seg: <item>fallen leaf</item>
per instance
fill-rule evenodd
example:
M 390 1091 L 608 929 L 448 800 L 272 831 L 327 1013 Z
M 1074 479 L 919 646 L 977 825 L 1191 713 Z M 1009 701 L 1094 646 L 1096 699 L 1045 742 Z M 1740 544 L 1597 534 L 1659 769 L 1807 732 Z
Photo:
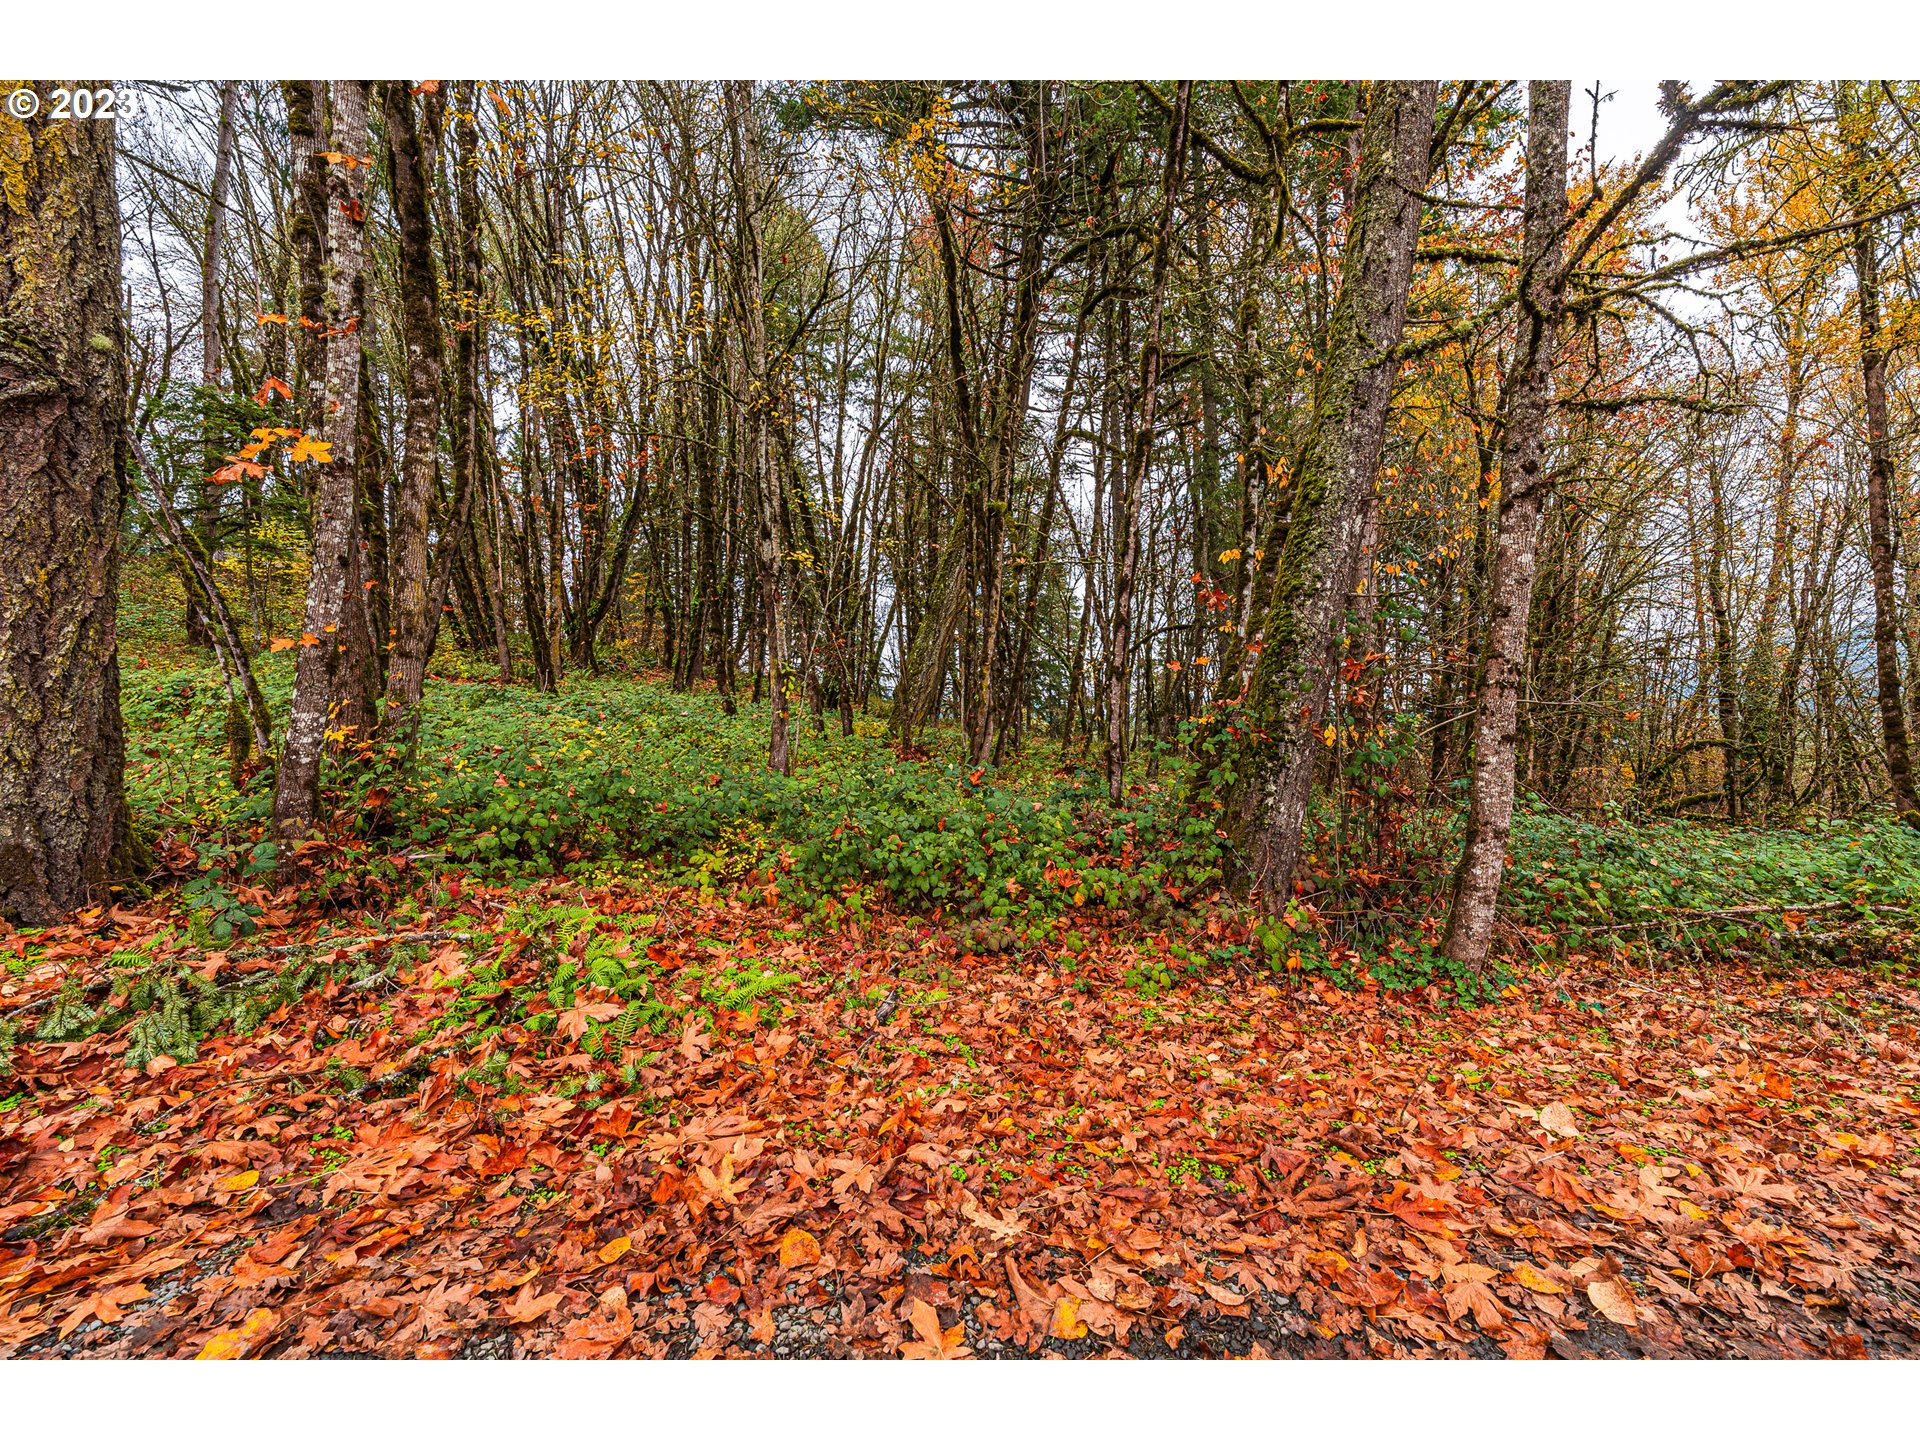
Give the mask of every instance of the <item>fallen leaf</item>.
M 961 1206 L 961 1214 L 974 1225 L 989 1232 L 997 1239 L 1006 1240 L 1025 1233 L 1029 1227 L 1025 1221 L 996 1217 L 978 1205 L 971 1193 L 963 1191 L 964 1197 Z
M 1632 1293 L 1624 1281 L 1610 1278 L 1591 1281 L 1586 1288 L 1587 1297 L 1597 1310 L 1607 1318 L 1623 1326 L 1632 1327 L 1639 1325 L 1639 1317 Z
M 795 1228 L 787 1231 L 782 1237 L 779 1248 L 779 1262 L 782 1267 L 792 1269 L 818 1264 L 822 1256 L 821 1248 L 816 1238 L 806 1230 Z
M 503 1307 L 508 1319 L 515 1325 L 529 1324 L 545 1315 L 559 1303 L 562 1295 L 557 1291 L 537 1296 L 533 1293 L 533 1286 L 530 1279 Z
M 590 1021 L 605 1021 L 617 1017 L 624 1009 L 623 1005 L 610 1002 L 583 1002 L 560 1012 L 556 1024 L 557 1034 L 570 1039 L 577 1039 L 586 1033 Z
M 1540 1125 L 1552 1134 L 1565 1138 L 1576 1138 L 1580 1132 L 1571 1108 L 1561 1101 L 1554 1101 L 1542 1108 L 1538 1117 Z
M 904 1343 L 901 1348 L 902 1358 L 945 1360 L 962 1358 L 972 1353 L 964 1344 L 964 1323 L 943 1331 L 939 1326 L 937 1311 L 923 1299 L 915 1298 L 910 1308 L 909 1321 L 921 1341 Z
M 1523 1262 L 1514 1267 L 1512 1278 L 1524 1287 L 1537 1293 L 1551 1295 L 1566 1293 L 1566 1288 L 1551 1279 L 1530 1264 Z
M 271 1309 L 258 1308 L 250 1312 L 239 1327 L 219 1332 L 208 1339 L 196 1358 L 202 1360 L 226 1360 L 243 1358 L 274 1330 L 278 1320 Z
M 1063 1340 L 1075 1340 L 1083 1337 L 1089 1332 L 1086 1323 L 1080 1319 L 1078 1314 L 1080 1302 L 1075 1296 L 1062 1295 L 1055 1302 L 1048 1332 L 1055 1338 Z

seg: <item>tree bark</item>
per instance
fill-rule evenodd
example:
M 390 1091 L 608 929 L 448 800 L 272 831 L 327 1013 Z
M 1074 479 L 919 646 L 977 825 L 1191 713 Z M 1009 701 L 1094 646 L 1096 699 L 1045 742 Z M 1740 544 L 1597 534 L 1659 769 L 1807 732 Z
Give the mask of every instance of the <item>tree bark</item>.
M 1548 484 L 1544 455 L 1554 358 L 1566 284 L 1563 256 L 1567 208 L 1567 127 L 1571 82 L 1537 81 L 1530 86 L 1521 315 L 1506 386 L 1506 414 L 1500 452 L 1500 493 L 1489 595 L 1489 620 L 1475 714 L 1469 810 L 1444 947 L 1450 959 L 1477 966 L 1484 963 L 1491 942 L 1497 895 L 1507 855 L 1515 793 L 1515 762 L 1519 687 L 1524 665 L 1540 515 Z
M 328 163 L 319 156 L 326 148 L 326 83 L 295 80 L 280 82 L 289 128 L 289 161 L 293 187 L 289 233 L 296 260 L 295 319 L 302 323 L 293 329 L 296 407 L 303 429 L 318 436 L 324 429 L 326 284 L 324 272 L 328 224 Z
M 386 82 L 382 97 L 398 238 L 401 324 L 407 359 L 405 445 L 390 538 L 389 635 L 374 638 L 390 647 L 381 731 L 404 738 L 410 733 L 422 693 L 427 662 L 438 626 L 429 577 L 429 516 L 437 482 L 442 352 L 427 173 L 413 99 L 406 82 Z M 465 470 L 459 477 L 463 496 L 471 491 Z
M 727 82 L 728 120 L 733 133 L 734 183 L 740 246 L 734 283 L 746 352 L 747 386 L 745 456 L 749 478 L 755 490 L 758 544 L 770 690 L 769 769 L 784 775 L 791 774 L 787 685 L 787 620 L 784 578 L 786 549 L 782 507 L 772 451 L 770 406 L 773 402 L 766 333 L 764 263 L 761 218 L 761 170 L 759 129 L 749 81 Z
M 276 777 L 273 824 L 284 870 L 291 863 L 293 850 L 313 829 L 318 809 L 320 768 L 337 661 L 355 528 L 358 393 L 363 301 L 364 200 L 367 174 L 367 81 L 337 81 L 333 92 L 332 150 L 350 159 L 330 165 L 328 176 L 327 276 L 325 437 L 331 454 L 321 465 L 314 503 L 313 555 L 287 735 Z
M 124 751 L 116 641 L 120 530 L 126 492 L 126 344 L 120 309 L 120 230 L 112 124 L 0 117 L 0 148 L 13 168 L 0 194 L 0 915 L 30 924 L 49 924 L 82 905 L 107 901 L 109 883 L 131 856 L 130 830 L 123 790 Z M 41 116 L 51 107 L 50 84 L 40 84 Z
M 1328 647 L 1358 544 L 1362 492 L 1375 483 L 1398 362 L 1391 353 L 1402 337 L 1425 184 L 1429 173 L 1437 81 L 1377 83 L 1366 116 L 1349 236 L 1313 413 L 1291 476 L 1292 506 L 1267 608 L 1247 705 L 1248 721 L 1262 733 L 1251 754 L 1235 822 L 1250 835 L 1249 878 L 1274 912 L 1287 902 L 1307 811 L 1316 755 L 1316 737 L 1329 698 Z
M 201 381 L 209 394 L 221 385 L 222 351 L 219 322 L 220 306 L 220 264 L 226 227 L 238 83 L 230 80 L 221 83 L 212 183 L 201 255 Z M 202 548 L 210 553 L 218 546 L 220 491 L 204 474 L 195 482 L 194 532 Z M 208 613 L 193 585 L 188 585 L 185 624 L 188 642 L 202 648 L 217 645 Z M 210 442 L 202 460 L 208 475 L 222 464 L 220 447 Z
M 1903 698 L 1898 643 L 1899 615 L 1895 589 L 1893 494 L 1897 483 L 1889 434 L 1887 383 L 1888 346 L 1880 315 L 1877 223 L 1864 218 L 1871 207 L 1863 192 L 1867 157 L 1856 132 L 1847 135 L 1847 198 L 1855 220 L 1853 252 L 1859 331 L 1859 362 L 1866 411 L 1868 549 L 1873 591 L 1877 700 L 1893 810 L 1908 824 L 1920 829 L 1920 797 L 1916 796 Z M 1859 112 L 1851 108 L 1842 114 L 1843 131 L 1849 130 Z
M 1124 788 L 1128 690 L 1131 677 L 1131 605 L 1140 553 L 1139 515 L 1151 461 L 1156 416 L 1158 387 L 1163 361 L 1161 341 L 1166 283 L 1171 261 L 1174 210 L 1184 187 L 1191 81 L 1181 81 L 1176 94 L 1164 170 L 1162 203 L 1155 236 L 1146 332 L 1141 355 L 1140 413 L 1122 485 L 1116 528 L 1117 564 L 1107 665 L 1106 745 L 1103 758 L 1111 803 L 1120 804 Z

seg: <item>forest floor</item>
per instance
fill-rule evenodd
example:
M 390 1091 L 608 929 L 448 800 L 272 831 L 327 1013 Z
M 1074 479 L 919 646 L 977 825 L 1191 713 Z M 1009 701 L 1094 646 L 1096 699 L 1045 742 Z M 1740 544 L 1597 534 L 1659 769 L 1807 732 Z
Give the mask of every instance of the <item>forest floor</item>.
M 167 925 L 164 900 L 1 941 L 0 1012 L 22 1027 L 97 1002 L 132 954 L 160 996 L 139 1020 L 65 1041 L 20 1037 L 0 1099 L 0 1356 L 1512 1356 L 1909 1356 L 1920 1354 L 1920 990 L 1904 970 L 1730 962 L 1656 969 L 1578 955 L 1520 970 L 1503 998 L 1480 1008 L 1231 969 L 1137 983 L 1164 936 L 1076 911 L 1077 952 L 970 953 L 947 927 L 889 912 L 829 930 L 755 896 L 551 882 L 521 890 L 454 882 L 415 907 L 351 920 L 268 904 L 258 934 L 217 951 Z M 269 992 L 256 1020 L 183 1044 L 161 1033 L 190 1006 L 257 995 L 299 964 L 306 986 Z M 655 978 L 644 1027 L 620 1021 L 620 962 L 643 953 Z

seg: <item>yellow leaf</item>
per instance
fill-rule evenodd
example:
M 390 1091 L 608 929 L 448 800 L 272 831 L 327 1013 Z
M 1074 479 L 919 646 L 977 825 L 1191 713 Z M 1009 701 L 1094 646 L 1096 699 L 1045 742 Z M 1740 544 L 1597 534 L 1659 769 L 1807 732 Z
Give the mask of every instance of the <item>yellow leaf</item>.
M 276 652 L 282 651 L 294 648 L 298 642 L 291 638 L 277 637 L 270 641 L 270 650 Z
M 314 440 L 311 436 L 302 435 L 295 443 L 289 455 L 290 460 L 297 463 L 312 460 L 324 463 L 330 463 L 330 442 Z
M 779 1264 L 788 1269 L 817 1264 L 821 1258 L 821 1249 L 816 1238 L 804 1229 L 789 1229 L 782 1238 L 779 1249 Z
M 273 1311 L 264 1307 L 251 1311 L 239 1327 L 217 1333 L 210 1338 L 196 1358 L 203 1360 L 222 1360 L 243 1358 L 256 1343 L 271 1333 L 277 1322 Z
M 223 1178 L 216 1182 L 215 1188 L 231 1193 L 243 1192 L 254 1187 L 260 1181 L 260 1172 L 255 1168 Z
M 597 1253 L 601 1263 L 610 1264 L 619 1258 L 632 1248 L 632 1241 L 629 1236 L 621 1235 L 606 1243 Z
M 1086 1324 L 1078 1318 L 1079 1300 L 1071 1295 L 1062 1295 L 1056 1302 L 1049 1331 L 1055 1339 L 1072 1340 L 1085 1336 L 1089 1330 Z
M 1531 1265 L 1523 1262 L 1515 1267 L 1512 1273 L 1512 1278 L 1524 1287 L 1537 1293 L 1553 1295 L 1565 1293 L 1565 1287 L 1552 1280 Z
M 1242 552 L 1237 547 L 1222 551 L 1219 557 L 1219 563 L 1225 564 L 1241 559 Z

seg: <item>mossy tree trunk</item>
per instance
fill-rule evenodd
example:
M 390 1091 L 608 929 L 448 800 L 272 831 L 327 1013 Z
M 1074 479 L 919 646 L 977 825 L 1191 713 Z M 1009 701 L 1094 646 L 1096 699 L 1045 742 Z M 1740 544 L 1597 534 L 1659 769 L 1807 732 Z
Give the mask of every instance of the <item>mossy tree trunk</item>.
M 126 495 L 126 358 L 120 303 L 120 225 L 111 123 L 0 117 L 0 915 L 30 923 L 48 923 L 85 904 L 102 902 L 131 845 L 123 789 L 124 751 L 116 638 L 120 530 Z M 50 84 L 40 84 L 42 118 L 51 108 Z
M 1433 136 L 1437 81 L 1395 81 L 1376 84 L 1367 110 L 1347 248 L 1311 420 L 1291 472 L 1294 498 L 1265 616 L 1245 712 L 1255 732 L 1235 809 L 1252 881 L 1272 911 L 1283 907 L 1289 894 L 1312 784 L 1318 731 L 1328 702 L 1332 638 L 1359 545 L 1363 493 L 1375 483 L 1398 363 L 1393 352 L 1402 337 Z

